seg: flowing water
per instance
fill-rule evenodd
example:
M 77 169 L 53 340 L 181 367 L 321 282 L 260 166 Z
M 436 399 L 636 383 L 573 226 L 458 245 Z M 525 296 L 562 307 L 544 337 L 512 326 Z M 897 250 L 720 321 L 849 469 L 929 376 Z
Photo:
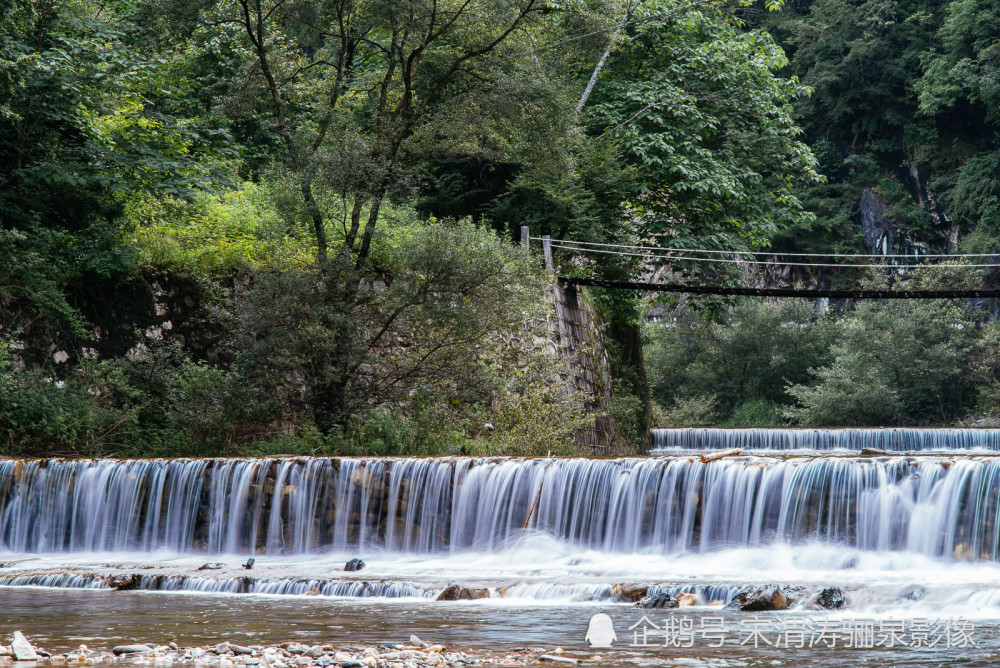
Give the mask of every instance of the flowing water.
M 820 660 L 835 666 L 879 662 L 899 665 L 990 664 L 1000 657 L 1000 465 L 995 432 L 964 430 L 856 430 L 809 432 L 786 430 L 666 430 L 654 433 L 655 443 L 674 454 L 619 459 L 307 458 L 176 460 L 0 460 L 0 634 L 20 627 L 53 650 L 129 642 L 269 642 L 302 638 L 354 646 L 405 641 L 411 633 L 454 645 L 502 650 L 520 646 L 560 646 L 579 657 L 593 654 L 584 638 L 592 614 L 609 614 L 619 641 L 602 655 L 607 662 L 690 665 L 805 665 Z M 788 611 L 752 614 L 725 607 L 742 588 L 778 584 L 795 599 Z M 622 585 L 639 585 L 650 594 L 690 592 L 694 606 L 673 611 L 637 609 L 622 596 Z M 847 592 L 847 609 L 832 611 L 816 608 L 815 595 L 834 584 Z M 438 603 L 437 596 L 452 584 L 488 592 L 487 599 Z M 752 453 L 705 462 L 695 453 L 735 447 Z M 861 446 L 893 451 L 890 456 L 858 457 Z M 359 572 L 344 572 L 345 561 L 360 556 L 367 564 Z M 806 628 L 805 647 L 796 647 L 794 631 Z M 901 634 L 892 648 L 884 641 L 897 625 Z M 836 625 L 840 645 L 823 644 Z M 252 555 L 257 560 L 251 570 L 240 565 Z M 718 633 L 726 634 L 721 647 L 711 647 Z

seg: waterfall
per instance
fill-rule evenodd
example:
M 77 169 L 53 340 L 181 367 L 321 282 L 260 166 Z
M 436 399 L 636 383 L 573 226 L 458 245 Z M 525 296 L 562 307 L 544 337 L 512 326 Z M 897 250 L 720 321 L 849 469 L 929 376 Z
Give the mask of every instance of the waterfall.
M 960 450 L 989 451 L 1000 451 L 1000 429 L 969 429 L 947 428 L 937 429 L 901 428 L 801 429 L 748 428 L 744 429 L 710 428 L 652 429 L 653 453 L 675 450 L 705 451 L 732 448 L 759 451 L 825 451 L 838 449 L 855 450 L 870 448 L 893 452 L 950 451 Z
M 0 551 L 12 553 L 139 552 L 165 550 L 182 553 L 285 554 L 381 550 L 394 553 L 482 552 L 517 543 L 526 532 L 543 532 L 567 544 L 614 553 L 702 553 L 733 547 L 818 541 L 871 550 L 908 551 L 945 559 L 998 560 L 1000 458 L 974 457 L 953 461 L 945 457 L 732 457 L 704 463 L 694 456 L 610 459 L 550 459 L 456 458 L 434 459 L 334 458 L 175 460 L 0 460 Z

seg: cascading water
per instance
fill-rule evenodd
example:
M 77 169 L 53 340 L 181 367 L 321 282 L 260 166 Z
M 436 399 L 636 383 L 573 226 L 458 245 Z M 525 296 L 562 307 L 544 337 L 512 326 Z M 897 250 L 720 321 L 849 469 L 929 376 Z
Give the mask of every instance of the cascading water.
M 675 450 L 706 451 L 733 448 L 758 451 L 823 451 L 843 449 L 856 451 L 867 448 L 895 452 L 952 451 L 962 450 L 979 451 L 1000 451 L 1000 429 L 973 429 L 867 428 L 845 429 L 782 429 L 760 428 L 733 429 L 723 428 L 673 428 L 652 430 L 653 453 Z
M 953 461 L 943 457 L 845 458 L 728 458 L 706 463 L 687 457 L 608 459 L 414 459 L 68 460 L 0 461 L 0 551 L 9 553 L 148 552 L 158 550 L 185 553 L 292 555 L 352 550 L 421 554 L 489 551 L 522 541 L 526 529 L 550 535 L 562 543 L 609 553 L 706 553 L 734 547 L 820 541 L 864 550 L 905 551 L 940 558 L 997 560 L 1000 537 L 1000 459 L 976 457 Z

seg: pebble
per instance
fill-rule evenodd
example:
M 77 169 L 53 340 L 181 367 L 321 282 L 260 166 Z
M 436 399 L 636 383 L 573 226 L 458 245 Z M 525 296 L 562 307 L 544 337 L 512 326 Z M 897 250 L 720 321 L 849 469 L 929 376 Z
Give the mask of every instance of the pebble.
M 594 664 L 594 658 L 574 658 L 566 655 L 562 648 L 547 650 L 543 648 L 518 648 L 506 653 L 448 651 L 443 645 L 427 643 L 416 636 L 411 636 L 407 645 L 398 644 L 352 649 L 327 645 L 307 645 L 294 641 L 268 646 L 241 646 L 225 641 L 200 647 L 184 647 L 173 641 L 168 645 L 136 644 L 115 646 L 111 651 L 97 652 L 82 644 L 76 651 L 52 655 L 34 646 L 18 632 L 11 647 L 0 645 L 0 666 L 16 668 L 15 658 L 18 652 L 31 650 L 37 663 L 64 666 L 69 662 L 78 666 L 104 664 L 127 664 L 133 666 L 216 668 L 432 668 L 498 665 L 536 666 L 540 662 L 575 664 L 585 661 Z

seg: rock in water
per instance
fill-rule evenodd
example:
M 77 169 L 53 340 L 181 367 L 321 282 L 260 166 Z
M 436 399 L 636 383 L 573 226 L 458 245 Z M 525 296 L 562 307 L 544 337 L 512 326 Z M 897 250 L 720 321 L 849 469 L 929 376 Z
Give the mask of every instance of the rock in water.
M 489 590 L 485 588 L 475 588 L 461 587 L 457 585 L 450 585 L 443 590 L 436 600 L 442 601 L 472 600 L 485 598 L 489 598 Z
M 823 589 L 817 596 L 815 601 L 818 606 L 825 609 L 833 610 L 837 610 L 845 608 L 847 604 L 846 599 L 846 595 L 840 587 L 834 586 Z
M 679 607 L 678 601 L 667 593 L 659 593 L 654 595 L 645 597 L 636 604 L 636 607 L 645 608 L 661 608 L 670 609 Z
M 34 661 L 39 659 L 38 655 L 33 647 L 21 631 L 14 631 L 11 648 L 15 661 Z
M 251 558 L 249 558 L 247 562 L 242 565 L 246 569 L 252 569 L 255 562 L 255 560 L 252 556 Z
M 781 588 L 773 585 L 768 585 L 761 587 L 749 587 L 738 592 L 728 607 L 733 607 L 743 611 L 753 612 L 788 609 L 789 600 Z
M 207 563 L 198 568 L 199 571 L 204 570 L 219 570 L 224 568 L 225 564 L 215 562 L 217 563 Z
M 697 605 L 698 601 L 698 597 L 694 594 L 690 593 L 678 593 L 675 597 L 680 607 L 684 607 L 693 606 Z
M 413 645 L 418 647 L 425 648 L 429 646 L 426 642 L 421 640 L 420 638 L 415 635 L 411 635 L 409 641 Z
M 359 558 L 355 558 L 348 561 L 345 566 L 344 571 L 351 572 L 358 571 L 365 567 L 365 563 Z
M 147 653 L 153 651 L 147 645 L 135 644 L 131 645 L 116 646 L 111 650 L 115 656 L 119 656 L 129 654 Z
M 640 600 L 647 596 L 648 590 L 647 586 L 636 584 L 614 584 L 610 593 L 618 600 L 630 602 L 635 602 Z

